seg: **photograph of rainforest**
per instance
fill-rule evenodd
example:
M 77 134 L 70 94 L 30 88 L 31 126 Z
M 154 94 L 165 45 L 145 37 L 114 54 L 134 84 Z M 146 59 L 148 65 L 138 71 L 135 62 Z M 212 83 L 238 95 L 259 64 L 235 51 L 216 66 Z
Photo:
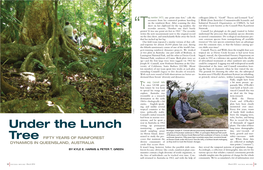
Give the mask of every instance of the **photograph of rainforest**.
M 1 0 L 1 90 L 0 113 L 100 113 L 131 113 L 131 80 L 132 74 L 131 70 L 132 6 L 131 0 Z
M 229 102 L 228 98 L 229 94 L 228 85 L 228 80 L 222 80 L 201 79 L 197 80 L 171 80 L 167 81 L 167 128 L 228 128 L 228 108 Z M 196 112 L 197 110 L 199 114 L 196 117 L 187 119 L 187 115 L 191 114 L 184 111 Z M 180 114 L 185 118 L 176 116 Z M 190 120 L 183 123 L 184 119 Z

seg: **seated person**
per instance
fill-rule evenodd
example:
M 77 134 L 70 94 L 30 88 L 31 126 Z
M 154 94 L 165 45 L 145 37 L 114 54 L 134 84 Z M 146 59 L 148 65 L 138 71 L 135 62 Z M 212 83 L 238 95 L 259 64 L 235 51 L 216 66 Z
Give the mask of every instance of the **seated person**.
M 98 37 L 97 36 L 97 35 L 94 31 L 93 36 L 94 37 L 91 37 L 90 41 L 89 39 L 89 44 L 93 47 L 103 52 L 104 52 L 104 46 L 102 44 L 102 40 Z
M 180 97 L 177 101 L 175 105 L 176 113 L 178 120 L 182 122 L 183 123 L 192 123 L 194 122 L 190 121 L 189 120 L 200 117 L 201 116 L 201 112 L 196 109 L 191 107 L 189 103 L 187 101 L 187 94 L 186 92 L 182 92 L 180 95 Z
M 86 44 L 82 42 L 86 39 L 86 34 L 84 31 L 83 33 L 78 39 L 78 45 L 83 46 L 87 45 Z
M 77 42 L 78 36 L 77 35 L 77 31 L 78 33 L 77 29 L 73 29 L 73 40 L 76 44 Z

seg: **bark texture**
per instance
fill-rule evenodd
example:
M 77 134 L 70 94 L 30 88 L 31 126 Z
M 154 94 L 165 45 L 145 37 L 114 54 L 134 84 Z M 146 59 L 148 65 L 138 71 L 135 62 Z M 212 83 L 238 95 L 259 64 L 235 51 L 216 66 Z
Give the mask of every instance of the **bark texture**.
M 12 86 L 5 82 L 4 78 L 1 72 L 1 91 L 2 91 L 6 94 L 11 93 L 18 90 L 18 89 Z

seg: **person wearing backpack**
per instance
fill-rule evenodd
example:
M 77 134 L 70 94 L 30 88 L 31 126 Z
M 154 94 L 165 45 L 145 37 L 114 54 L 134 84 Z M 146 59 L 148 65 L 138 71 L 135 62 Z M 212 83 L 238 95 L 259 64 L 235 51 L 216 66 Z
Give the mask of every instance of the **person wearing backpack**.
M 187 94 L 186 92 L 182 92 L 180 95 L 180 97 L 172 108 L 172 112 L 173 116 L 181 122 L 184 123 L 193 123 L 193 122 L 189 120 L 196 118 L 197 118 L 201 116 L 201 112 L 194 108 L 190 106 L 190 105 L 187 101 Z

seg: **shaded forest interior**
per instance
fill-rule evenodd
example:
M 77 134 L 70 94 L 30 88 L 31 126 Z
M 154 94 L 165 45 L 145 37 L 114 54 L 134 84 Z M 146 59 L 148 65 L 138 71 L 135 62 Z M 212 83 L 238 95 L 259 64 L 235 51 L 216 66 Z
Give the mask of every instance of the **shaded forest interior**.
M 3 0 L 1 3 L 1 101 L 0 105 L 1 109 L 0 113 L 131 113 L 131 11 L 131 0 L 45 0 L 41 1 L 31 0 Z M 79 42 L 74 42 L 70 37 L 65 34 L 65 23 L 68 21 L 77 32 L 74 36 L 78 37 Z M 89 43 L 95 31 L 102 43 L 101 43 L 107 50 L 103 51 L 96 49 Z M 86 39 L 79 39 L 84 36 Z

